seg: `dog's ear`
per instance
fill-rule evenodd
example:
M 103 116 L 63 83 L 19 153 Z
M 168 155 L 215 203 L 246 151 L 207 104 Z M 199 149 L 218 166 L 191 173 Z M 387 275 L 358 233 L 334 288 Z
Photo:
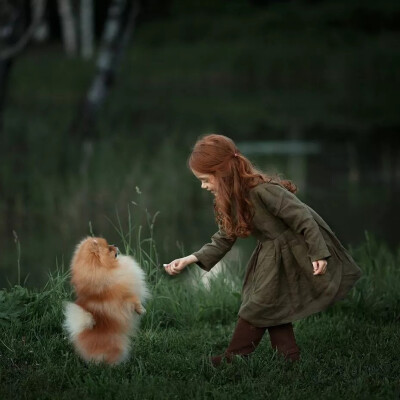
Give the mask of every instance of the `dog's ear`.
M 90 245 L 91 249 L 92 252 L 97 254 L 99 251 L 99 243 L 97 239 L 98 238 L 91 238 L 90 241 L 91 247 Z

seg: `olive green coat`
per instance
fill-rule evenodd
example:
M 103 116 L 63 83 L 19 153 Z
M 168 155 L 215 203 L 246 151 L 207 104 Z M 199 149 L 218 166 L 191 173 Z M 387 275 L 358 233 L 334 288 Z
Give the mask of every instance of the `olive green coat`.
M 258 244 L 248 263 L 242 290 L 242 302 L 238 315 L 258 327 L 267 327 L 291 322 L 323 310 L 330 305 L 344 297 L 361 275 L 361 271 L 352 258 L 323 219 L 312 209 L 303 203 L 293 194 L 278 184 L 272 183 L 263 183 L 250 190 L 250 199 L 254 207 L 252 235 L 258 239 Z M 207 272 L 230 250 L 235 241 L 221 230 L 212 236 L 212 241 L 193 254 L 197 257 L 199 266 Z M 324 259 L 328 261 L 326 274 L 321 275 L 313 275 L 312 261 Z

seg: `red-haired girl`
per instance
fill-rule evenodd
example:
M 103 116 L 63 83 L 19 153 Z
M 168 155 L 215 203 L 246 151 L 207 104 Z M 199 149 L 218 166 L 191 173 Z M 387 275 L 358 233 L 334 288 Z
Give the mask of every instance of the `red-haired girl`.
M 289 360 L 299 360 L 300 352 L 295 339 L 292 322 L 322 310 L 344 297 L 361 275 L 360 269 L 323 219 L 312 209 L 298 199 L 295 194 L 297 188 L 289 181 L 270 177 L 256 170 L 249 160 L 240 153 L 232 140 L 225 136 L 213 134 L 202 137 L 197 141 L 189 159 L 189 166 L 193 173 L 201 182 L 201 188 L 209 191 L 215 195 L 214 209 L 219 231 L 212 236 L 211 243 L 206 244 L 198 251 L 188 256 L 174 260 L 165 266 L 166 272 L 171 275 L 179 274 L 189 264 L 195 263 L 208 272 L 231 248 L 237 237 L 253 236 L 259 241 L 248 263 L 242 290 L 242 303 L 238 313 L 239 318 L 230 343 L 224 354 L 212 358 L 212 364 L 217 367 L 223 359 L 230 363 L 234 355 L 246 356 L 253 352 L 259 343 L 266 329 L 269 333 L 272 347 Z

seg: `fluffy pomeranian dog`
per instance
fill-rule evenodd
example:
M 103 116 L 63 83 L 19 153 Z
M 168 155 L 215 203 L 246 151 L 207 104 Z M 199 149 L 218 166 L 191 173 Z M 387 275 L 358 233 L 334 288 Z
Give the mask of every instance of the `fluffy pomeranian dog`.
M 145 280 L 145 274 L 134 259 L 128 256 L 119 255 L 118 248 L 113 245 L 109 245 L 104 238 L 87 237 L 77 246 L 71 262 L 71 282 L 77 297 L 75 303 L 66 302 L 64 310 L 65 318 L 64 327 L 77 353 L 87 362 L 104 362 L 111 365 L 119 363 L 127 359 L 130 349 L 130 337 L 135 333 L 139 323 L 139 316 L 145 312 L 143 305 L 149 294 Z

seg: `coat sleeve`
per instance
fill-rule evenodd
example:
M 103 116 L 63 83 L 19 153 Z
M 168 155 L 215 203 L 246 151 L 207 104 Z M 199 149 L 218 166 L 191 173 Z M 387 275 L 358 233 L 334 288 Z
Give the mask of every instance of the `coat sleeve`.
M 197 257 L 198 260 L 197 265 L 206 271 L 210 271 L 212 267 L 214 267 L 232 247 L 236 240 L 236 238 L 232 238 L 228 237 L 224 231 L 221 229 L 211 237 L 211 242 L 206 244 L 198 251 L 192 254 Z
M 312 262 L 318 260 L 330 257 L 331 255 L 317 223 L 314 219 L 308 207 L 303 203 L 292 193 L 279 185 L 267 183 L 260 188 L 258 194 L 262 202 L 269 211 L 275 216 L 279 218 L 293 231 L 304 236 L 308 249 L 308 255 Z

